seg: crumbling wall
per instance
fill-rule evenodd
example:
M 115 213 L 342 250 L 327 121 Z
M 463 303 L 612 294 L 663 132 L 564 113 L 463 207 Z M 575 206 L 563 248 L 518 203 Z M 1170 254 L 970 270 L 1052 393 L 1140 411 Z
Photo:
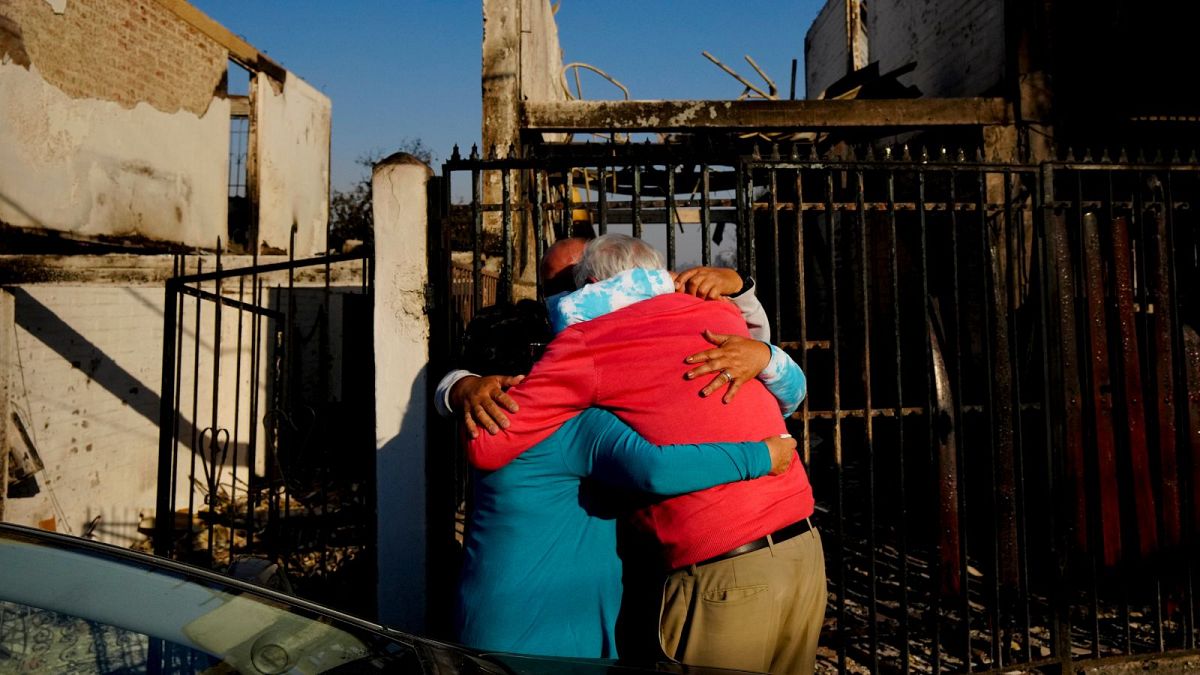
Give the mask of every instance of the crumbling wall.
M 905 0 L 856 0 L 852 3 L 858 10 L 851 18 L 866 16 L 866 61 L 858 67 L 877 60 L 882 73 L 916 61 L 916 70 L 902 77 L 903 83 L 917 86 L 924 96 L 945 98 L 993 95 L 1003 82 L 1005 63 L 1004 3 L 991 0 L 932 0 L 916 3 Z M 860 21 L 847 21 L 846 0 L 829 0 L 807 33 L 805 45 L 806 98 L 816 98 L 832 83 L 847 74 L 848 29 L 855 30 L 855 48 L 861 48 L 864 35 L 857 30 Z
M 10 0 L 1 6 L 5 20 L 0 26 L 6 56 L 0 56 L 0 225 L 64 232 L 84 238 L 148 239 L 192 246 L 212 247 L 227 228 L 227 176 L 230 103 L 213 95 L 227 64 L 226 52 L 152 0 L 65 0 L 60 14 L 45 0 Z
M 805 98 L 814 99 L 819 98 L 830 85 L 847 74 L 848 48 L 845 0 L 828 0 L 806 33 L 804 55 L 805 77 Z
M 182 109 L 203 116 L 227 67 L 227 55 L 223 49 L 154 0 L 6 0 L 0 9 L 9 23 L 10 40 L 2 47 L 10 53 L 25 53 L 29 63 L 35 64 L 45 80 L 71 98 L 112 101 L 131 109 L 142 101 L 163 112 L 172 113 Z
M 993 0 L 934 0 L 918 3 L 901 0 L 873 0 L 870 5 L 869 33 L 870 39 L 870 60 L 879 61 L 881 73 L 915 61 L 917 68 L 903 78 L 904 82 L 917 86 L 926 97 L 969 97 L 995 94 L 1002 84 L 1005 70 L 1005 42 L 1004 3 Z
M 299 78 L 289 74 L 282 85 L 259 72 L 253 82 L 257 125 L 257 172 L 259 203 L 259 244 L 265 250 L 286 250 L 293 224 L 297 225 L 296 256 L 301 257 L 323 253 L 326 247 L 326 234 L 329 210 L 329 154 L 331 127 L 331 102 L 327 97 Z
M 94 533 L 99 540 L 126 545 L 138 538 L 138 514 L 153 515 L 156 498 L 159 432 L 158 427 L 164 295 L 160 286 L 30 284 L 10 287 L 0 292 L 13 298 L 14 322 L 0 328 L 10 332 L 11 352 L 0 355 L 0 371 L 9 377 L 12 409 L 20 421 L 9 420 L 9 438 L 22 444 L 20 425 L 45 467 L 29 483 L 10 490 L 4 520 L 26 525 L 51 524 L 59 531 L 80 535 L 94 518 L 101 517 Z M 180 390 L 181 434 L 184 438 L 176 483 L 186 487 L 191 466 L 191 430 L 199 431 L 210 424 L 212 394 L 204 379 L 194 397 L 189 378 L 194 359 L 198 357 L 202 368 L 213 365 L 212 319 L 201 324 L 202 350 L 181 355 L 182 367 L 190 385 Z M 233 375 L 222 386 L 225 425 L 233 417 Z M 195 300 L 185 301 L 185 331 L 194 334 Z M 244 399 L 241 403 L 241 439 L 248 437 L 248 410 Z M 236 314 L 222 319 L 223 329 L 236 333 Z M 230 364 L 237 354 L 227 346 L 223 356 Z M 242 344 L 244 361 L 249 361 L 249 339 Z M 191 415 L 193 399 L 198 405 L 195 421 Z M 179 499 L 186 506 L 187 492 L 181 489 Z

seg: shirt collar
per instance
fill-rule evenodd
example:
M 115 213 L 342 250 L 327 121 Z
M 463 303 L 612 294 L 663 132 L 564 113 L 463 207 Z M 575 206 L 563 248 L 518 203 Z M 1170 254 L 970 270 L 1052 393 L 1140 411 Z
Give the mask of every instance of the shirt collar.
M 546 299 L 551 325 L 556 333 L 576 324 L 591 320 L 647 299 L 675 292 L 673 280 L 667 270 L 636 268 L 618 274 L 605 280 L 587 285 L 573 292 L 557 294 Z

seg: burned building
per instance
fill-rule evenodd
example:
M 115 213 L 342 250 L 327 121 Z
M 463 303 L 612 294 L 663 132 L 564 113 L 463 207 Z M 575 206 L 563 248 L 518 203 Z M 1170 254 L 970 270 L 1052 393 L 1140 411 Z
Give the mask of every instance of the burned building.
M 856 75 L 902 73 L 897 79 L 923 98 L 993 97 L 1004 101 L 1020 133 L 1018 150 L 1035 159 L 1061 158 L 1069 148 L 1093 150 L 1098 157 L 1105 148 L 1115 157 L 1124 147 L 1131 156 L 1140 150 L 1147 156 L 1180 149 L 1185 153 L 1197 144 L 1196 124 L 1200 121 L 1200 97 L 1178 77 L 1178 68 L 1194 61 L 1189 32 L 1189 8 L 1119 0 L 1089 3 L 1085 9 L 1068 2 L 989 2 L 985 0 L 937 0 L 919 5 L 893 0 L 831 0 L 825 4 L 805 37 L 805 77 L 809 99 L 831 98 L 829 88 Z
M 15 0 L 0 8 L 0 314 L 0 441 L 14 468 L 5 479 L 4 519 L 126 544 L 141 538 L 156 505 L 162 404 L 163 282 L 185 272 L 322 254 L 329 208 L 330 99 L 182 0 Z M 244 372 L 221 383 L 181 384 L 183 400 L 169 400 L 189 449 L 200 444 L 193 434 L 239 412 L 241 444 L 259 422 L 247 422 L 246 398 L 234 402 L 234 389 L 265 390 Z M 197 366 L 219 359 L 262 358 L 266 346 L 220 339 L 220 328 L 192 326 Z M 230 395 L 201 421 L 194 406 L 222 391 Z M 226 313 L 226 335 L 239 333 L 238 317 Z

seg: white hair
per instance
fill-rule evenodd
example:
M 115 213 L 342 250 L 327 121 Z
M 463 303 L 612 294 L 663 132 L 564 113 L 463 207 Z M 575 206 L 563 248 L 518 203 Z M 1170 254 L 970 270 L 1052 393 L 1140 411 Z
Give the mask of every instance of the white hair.
M 665 264 L 660 253 L 650 245 L 639 239 L 624 234 L 606 234 L 588 242 L 585 248 L 581 259 L 574 269 L 574 277 L 577 287 L 581 287 L 587 283 L 589 279 L 603 280 L 629 270 L 640 268 L 651 269 L 665 269 Z

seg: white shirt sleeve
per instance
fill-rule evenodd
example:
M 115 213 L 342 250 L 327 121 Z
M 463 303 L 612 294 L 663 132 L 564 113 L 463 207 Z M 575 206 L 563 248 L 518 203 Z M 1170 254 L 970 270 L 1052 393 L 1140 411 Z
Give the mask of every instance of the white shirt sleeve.
M 736 296 L 730 296 L 730 299 L 740 311 L 746 323 L 752 338 L 769 343 L 771 331 L 767 314 L 761 303 L 755 295 L 754 286 L 751 286 Z
M 751 337 L 757 340 L 767 343 L 771 351 L 771 357 L 765 369 L 759 374 L 758 378 L 778 401 L 782 414 L 786 417 L 795 411 L 806 396 L 807 385 L 805 376 L 801 369 L 789 355 L 777 346 L 770 344 L 771 330 L 768 317 L 761 303 L 755 295 L 753 280 L 747 280 L 747 287 L 736 296 L 730 296 L 730 300 L 737 306 L 747 324 Z
M 447 373 L 438 384 L 435 393 L 434 399 L 435 407 L 439 415 L 443 417 L 451 417 L 454 413 L 450 406 L 449 397 L 450 392 L 454 385 L 463 378 L 476 375 L 467 370 L 455 369 Z

